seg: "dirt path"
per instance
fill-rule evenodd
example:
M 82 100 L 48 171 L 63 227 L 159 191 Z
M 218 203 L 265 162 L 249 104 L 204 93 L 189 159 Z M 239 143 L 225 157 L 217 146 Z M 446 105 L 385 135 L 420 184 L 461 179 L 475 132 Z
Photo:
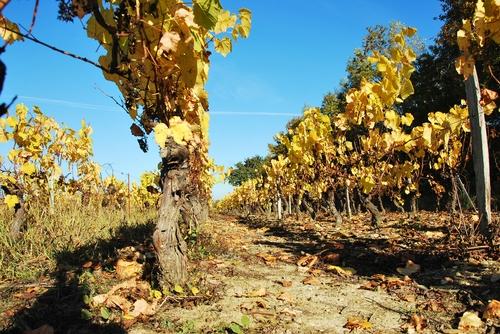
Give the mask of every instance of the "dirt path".
M 178 334 L 199 333 L 284 333 L 494 333 L 500 329 L 500 303 L 496 302 L 496 315 L 485 316 L 483 310 L 495 300 L 500 300 L 500 265 L 498 252 L 485 246 L 463 245 L 463 232 L 450 230 L 450 226 L 468 226 L 450 221 L 450 215 L 421 212 L 417 218 L 401 213 L 388 213 L 382 226 L 375 228 L 370 225 L 368 216 L 361 214 L 338 226 L 326 216 L 315 221 L 305 217 L 291 217 L 279 222 L 268 218 L 217 216 L 203 226 L 201 232 L 188 236 L 190 276 L 187 284 L 160 291 L 154 282 L 155 260 L 150 236 L 153 224 L 126 229 L 111 239 L 88 245 L 71 255 L 74 262 L 61 262 L 58 274 L 26 285 L 10 282 L 1 289 L 0 321 L 9 333 L 51 333 L 38 330 L 30 332 L 22 328 L 39 329 L 49 325 L 57 333 L 96 333 L 139 334 L 162 333 Z M 466 314 L 475 321 L 472 330 L 465 332 L 456 330 Z
M 420 285 L 408 277 L 379 275 L 365 276 L 354 274 L 348 269 L 327 263 L 344 264 L 335 248 L 343 249 L 343 244 L 334 241 L 325 246 L 319 239 L 326 232 L 316 232 L 323 228 L 316 223 L 303 235 L 309 235 L 304 241 L 293 238 L 277 226 L 261 227 L 226 217 L 220 217 L 209 224 L 215 247 L 220 253 L 214 258 L 197 262 L 196 270 L 205 273 L 205 283 L 220 289 L 220 299 L 213 303 L 186 308 L 171 308 L 164 314 L 186 333 L 193 332 L 218 332 L 238 324 L 245 332 L 266 333 L 344 333 L 348 332 L 391 333 L 407 332 L 408 326 L 418 326 L 426 322 L 427 332 L 450 329 L 456 312 L 460 311 L 462 305 L 456 301 L 452 292 L 440 289 L 433 289 Z M 315 246 L 325 248 L 314 255 L 299 251 L 299 245 L 304 249 Z M 242 319 L 246 314 L 250 320 L 249 326 Z

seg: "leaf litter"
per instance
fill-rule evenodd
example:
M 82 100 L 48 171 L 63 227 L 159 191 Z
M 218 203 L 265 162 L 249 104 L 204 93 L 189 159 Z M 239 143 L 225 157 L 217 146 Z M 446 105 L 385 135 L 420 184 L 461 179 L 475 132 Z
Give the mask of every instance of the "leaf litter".
M 215 328 L 243 327 L 240 319 L 244 316 L 251 320 L 243 332 L 309 333 L 338 331 L 339 327 L 354 332 L 413 333 L 463 333 L 498 328 L 499 316 L 499 302 L 492 298 L 499 275 L 498 258 L 481 251 L 467 252 L 468 258 L 463 257 L 456 236 L 445 229 L 446 220 L 440 214 L 423 213 L 417 221 L 400 214 L 390 214 L 384 226 L 375 231 L 368 225 L 369 218 L 361 214 L 339 227 L 327 221 L 288 218 L 281 222 L 254 217 L 246 220 L 225 216 L 216 217 L 206 227 L 212 248 L 209 256 L 190 263 L 192 277 L 187 285 L 164 290 L 151 287 L 147 260 L 151 251 L 148 245 L 138 245 L 117 251 L 118 256 L 109 271 L 109 265 L 93 258 L 81 263 L 82 272 L 87 272 L 86 284 L 98 287 L 87 299 L 85 308 L 93 319 L 100 318 L 100 322 L 117 322 L 131 331 L 139 327 L 147 333 L 166 331 L 161 324 L 173 324 L 175 329 L 191 323 L 196 332 L 212 332 Z M 44 293 L 47 289 L 30 287 L 12 292 L 20 305 Z M 412 225 L 421 225 L 418 233 Z M 2 314 L 13 314 L 10 308 Z

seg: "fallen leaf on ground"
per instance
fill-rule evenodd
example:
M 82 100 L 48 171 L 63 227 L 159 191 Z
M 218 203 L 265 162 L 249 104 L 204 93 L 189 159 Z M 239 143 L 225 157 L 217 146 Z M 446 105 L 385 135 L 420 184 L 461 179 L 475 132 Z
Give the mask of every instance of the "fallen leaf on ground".
M 125 279 L 137 276 L 142 272 L 143 266 L 137 262 L 135 261 L 128 261 L 120 259 L 119 259 L 116 264 L 116 274 L 119 279 Z
M 364 283 L 360 286 L 360 289 L 368 290 L 372 291 L 377 289 L 376 288 L 380 285 L 378 282 L 372 281 L 368 281 Z
M 410 320 L 410 327 L 408 328 L 412 328 L 416 330 L 416 332 L 420 332 L 427 326 L 427 322 L 425 318 L 422 316 L 415 314 L 413 314 Z
M 184 290 L 182 286 L 178 284 L 176 284 L 173 289 L 173 291 L 177 293 L 178 294 L 183 294 L 184 292 Z
M 38 295 L 39 294 L 43 292 L 45 288 L 37 286 L 35 287 L 30 287 L 26 289 L 26 290 L 22 292 L 18 292 L 13 295 L 16 298 L 21 299 L 25 299 L 27 300 L 36 298 Z
M 333 265 L 329 265 L 326 270 L 332 272 L 336 274 L 344 277 L 348 277 L 353 275 L 357 272 L 356 271 L 355 269 L 346 267 L 344 268 L 337 266 Z
M 462 316 L 459 322 L 458 329 L 464 331 L 472 331 L 477 330 L 483 327 L 483 323 L 482 321 L 477 314 L 478 313 L 466 311 Z
M 243 311 L 248 311 L 253 309 L 255 305 L 254 304 L 253 302 L 245 302 L 240 305 L 240 309 Z
M 133 317 L 137 317 L 141 315 L 145 315 L 147 316 L 154 315 L 156 311 L 156 307 L 155 303 L 151 304 L 150 304 L 146 301 L 143 299 L 138 299 L 133 305 L 133 310 L 128 314 Z
M 337 253 L 331 253 L 326 255 L 322 258 L 324 262 L 330 264 L 334 265 L 338 265 L 341 264 L 341 255 Z
M 441 239 L 445 237 L 445 234 L 443 232 L 437 231 L 426 231 L 425 234 L 426 237 L 432 239 Z
M 322 270 L 318 269 L 309 269 L 308 272 L 310 275 L 315 276 L 320 276 L 322 272 Z
M 311 276 L 306 277 L 302 282 L 303 284 L 308 285 L 320 285 L 321 283 L 318 278 L 315 278 L 317 277 L 311 275 Z
M 105 303 L 108 297 L 108 295 L 106 294 L 100 294 L 93 297 L 92 298 L 92 304 L 95 306 Z
M 372 324 L 368 321 L 360 317 L 350 317 L 347 322 L 344 326 L 344 328 L 346 328 L 350 330 L 358 329 L 367 330 L 372 328 Z
M 270 254 L 263 253 L 259 253 L 255 255 L 262 259 L 263 259 L 266 264 L 272 264 L 276 262 L 277 260 L 278 259 L 274 256 Z
M 255 290 L 249 291 L 246 294 L 247 297 L 263 297 L 267 295 L 267 290 L 264 288 L 260 288 Z
M 306 255 L 302 257 L 297 261 L 297 265 L 303 267 L 311 267 L 318 261 L 318 257 L 314 255 Z
M 107 302 L 107 306 L 110 307 L 115 307 L 115 306 L 121 309 L 122 311 L 127 312 L 132 306 L 131 302 L 130 302 L 125 298 L 121 296 L 115 295 L 113 295 L 108 298 Z
M 290 294 L 287 292 L 281 292 L 277 297 L 278 300 L 284 301 L 289 303 L 293 301 L 294 299 L 294 297 Z
M 428 301 L 424 307 L 425 310 L 427 310 L 435 312 L 440 310 L 443 309 L 443 305 L 441 303 L 434 299 L 432 299 Z
M 114 286 L 105 294 L 103 294 L 97 295 L 92 298 L 92 302 L 94 306 L 97 306 L 104 303 L 110 296 L 114 295 L 114 293 L 121 289 L 128 289 L 137 287 L 137 284 L 134 278 L 129 280 L 121 283 Z
M 421 270 L 421 266 L 415 263 L 410 260 L 408 260 L 405 267 L 403 268 L 397 268 L 398 273 L 407 276 L 411 275 Z
M 86 269 L 92 267 L 93 263 L 92 261 L 88 261 L 86 262 L 82 265 L 83 266 L 81 267 Z
M 191 293 L 195 296 L 201 291 L 196 287 L 192 287 L 191 289 Z
M 288 280 L 281 280 L 283 281 L 278 281 L 278 283 L 282 285 L 284 287 L 291 287 L 292 285 L 292 281 Z
M 267 302 L 261 299 L 260 299 L 256 301 L 255 300 L 255 304 L 257 307 L 266 309 L 270 307 L 269 306 Z
M 401 297 L 402 300 L 414 303 L 416 300 L 416 295 L 411 293 L 408 293 L 402 296 Z
M 483 319 L 495 321 L 500 320 L 500 302 L 497 300 L 492 300 L 487 306 L 484 311 L 483 314 Z

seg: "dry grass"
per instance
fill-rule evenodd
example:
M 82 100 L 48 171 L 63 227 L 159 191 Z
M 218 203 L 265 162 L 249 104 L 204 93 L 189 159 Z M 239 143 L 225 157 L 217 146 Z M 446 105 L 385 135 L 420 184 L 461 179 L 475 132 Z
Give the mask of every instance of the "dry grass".
M 33 281 L 56 270 L 56 258 L 58 254 L 64 253 L 69 254 L 74 253 L 78 248 L 94 243 L 98 240 L 111 240 L 114 236 L 114 231 L 126 227 L 132 227 L 145 224 L 156 218 L 156 209 L 140 210 L 132 210 L 129 218 L 126 210 L 82 206 L 76 201 L 67 201 L 63 203 L 57 203 L 51 215 L 46 205 L 32 203 L 29 212 L 29 223 L 19 240 L 13 240 L 9 235 L 9 225 L 12 219 L 13 213 L 4 206 L 0 206 L 0 280 Z

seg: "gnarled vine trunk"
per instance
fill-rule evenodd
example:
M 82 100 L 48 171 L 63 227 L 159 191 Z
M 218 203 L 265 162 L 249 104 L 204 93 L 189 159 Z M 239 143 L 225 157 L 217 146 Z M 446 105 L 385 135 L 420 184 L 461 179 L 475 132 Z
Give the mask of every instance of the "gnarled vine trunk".
M 19 239 L 21 238 L 23 229 L 26 227 L 26 217 L 27 215 L 25 205 L 22 200 L 21 203 L 17 204 L 15 208 L 15 212 L 13 220 L 11 224 L 9 234 L 10 232 L 10 237 L 15 240 Z
M 342 217 L 336 207 L 334 189 L 332 188 L 331 187 L 328 191 L 327 196 L 328 194 L 328 203 L 331 213 L 334 215 L 336 222 L 338 225 L 342 224 Z
M 15 213 L 9 229 L 9 234 L 12 239 L 16 240 L 21 238 L 23 229 L 25 229 L 27 224 L 27 214 L 26 205 L 23 199 L 22 192 L 18 189 L 13 189 L 15 190 L 9 189 L 6 185 L 1 187 L 5 195 L 16 195 L 20 201 L 14 206 Z
M 366 196 L 362 195 L 358 188 L 357 191 L 358 195 L 366 209 L 370 212 L 372 216 L 371 220 L 372 226 L 377 227 L 379 227 L 382 222 L 382 217 L 380 212 L 377 208 L 371 201 L 371 196 Z
M 162 173 L 163 193 L 160 201 L 159 216 L 155 230 L 153 234 L 153 242 L 160 268 L 160 275 L 159 280 L 162 285 L 172 285 L 185 282 L 187 275 L 187 248 L 179 226 L 179 222 L 181 218 L 181 207 L 185 193 L 185 189 L 188 182 L 189 167 L 188 162 L 189 152 L 187 148 L 170 140 L 161 152 L 163 167 Z

